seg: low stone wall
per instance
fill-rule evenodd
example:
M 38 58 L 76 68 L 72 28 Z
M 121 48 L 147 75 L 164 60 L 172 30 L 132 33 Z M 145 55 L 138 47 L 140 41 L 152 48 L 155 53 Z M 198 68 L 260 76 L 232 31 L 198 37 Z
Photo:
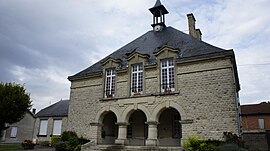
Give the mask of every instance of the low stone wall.
M 269 139 L 270 131 L 261 130 L 258 130 L 254 131 L 244 131 L 242 135 L 245 142 L 245 145 L 249 147 L 249 151 L 268 151 L 270 148 Z

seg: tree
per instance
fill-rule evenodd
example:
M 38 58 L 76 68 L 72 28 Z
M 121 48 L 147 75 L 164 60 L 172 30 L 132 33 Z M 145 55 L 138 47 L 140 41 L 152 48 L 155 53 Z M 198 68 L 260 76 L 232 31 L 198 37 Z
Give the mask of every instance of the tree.
M 31 108 L 32 104 L 31 106 L 30 94 L 26 92 L 26 91 L 23 85 L 12 83 L 2 83 L 1 81 L 0 86 L 0 132 L 1 132 L 9 127 L 6 127 L 6 123 L 11 124 L 20 121 L 24 116 L 27 110 Z

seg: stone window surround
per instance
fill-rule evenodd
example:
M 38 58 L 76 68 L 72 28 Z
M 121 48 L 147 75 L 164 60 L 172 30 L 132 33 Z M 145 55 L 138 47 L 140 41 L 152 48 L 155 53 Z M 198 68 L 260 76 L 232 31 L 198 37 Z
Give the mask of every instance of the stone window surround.
M 62 131 L 62 126 L 63 122 L 61 118 L 56 118 L 54 119 L 53 120 L 52 133 L 50 136 L 60 136 Z M 60 134 L 54 134 L 55 126 L 55 121 L 61 121 L 60 128 Z
M 17 137 L 18 127 L 16 126 L 12 126 L 11 129 L 10 134 L 10 138 L 16 138 Z
M 48 131 L 48 119 L 40 119 L 39 124 L 38 135 L 36 136 L 41 137 L 47 137 L 48 133 L 47 135 Z M 46 122 L 46 131 L 45 129 L 43 130 L 47 133 L 45 134 L 40 134 L 41 132 L 41 127 L 42 121 Z M 44 128 L 45 128 L 45 127 L 44 126 Z
M 111 98 L 115 97 L 116 85 L 116 69 L 114 68 L 107 68 L 109 69 L 105 69 L 105 74 L 104 79 L 105 77 L 104 86 L 104 98 Z M 108 80 L 107 82 L 108 77 L 110 79 L 109 84 L 109 89 L 107 89 L 108 83 L 107 84 Z M 110 95 L 112 96 L 108 96 L 107 94 L 107 91 L 109 91 L 109 95 Z M 106 72 L 110 71 L 110 75 L 108 75 L 108 73 Z
M 161 84 L 160 89 L 160 90 L 162 93 L 167 92 L 175 91 L 175 63 L 174 58 L 168 58 L 160 60 L 160 86 Z M 171 73 L 170 69 L 173 69 L 173 73 L 172 78 L 173 80 L 171 84 L 171 78 L 169 77 L 171 77 L 170 73 Z M 165 85 L 166 83 L 165 87 L 163 81 L 165 80 L 162 78 L 166 78 Z M 163 74 L 163 71 L 165 70 L 166 75 Z M 172 63 L 172 65 L 169 64 Z M 165 89 L 163 88 L 164 86 L 165 88 Z
M 130 92 L 132 96 L 141 95 L 143 94 L 144 88 L 144 68 L 143 63 L 135 63 L 137 64 L 133 64 L 131 65 L 130 76 L 131 76 L 130 81 L 130 87 L 131 85 L 130 90 L 132 92 Z M 133 92 L 133 84 L 134 86 L 133 79 L 133 74 L 136 74 L 136 78 L 137 76 L 135 84 L 137 86 L 136 89 L 137 90 L 135 94 L 135 92 Z M 141 82 L 141 91 L 139 91 L 139 83 L 140 79 L 138 78 L 140 78 L 139 74 L 140 76 L 140 72 L 142 77 Z M 136 71 L 134 71 L 134 67 L 136 67 Z M 140 69 L 140 65 L 142 69 L 141 71 Z

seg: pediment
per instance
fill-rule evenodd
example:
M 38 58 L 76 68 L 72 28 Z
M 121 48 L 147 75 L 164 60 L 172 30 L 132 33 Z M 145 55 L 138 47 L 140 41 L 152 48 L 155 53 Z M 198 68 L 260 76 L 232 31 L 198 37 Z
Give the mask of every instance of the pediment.
M 121 61 L 120 59 L 115 59 L 111 57 L 108 57 L 106 58 L 101 62 L 103 67 L 109 68 L 110 67 L 116 67 L 120 65 Z
M 128 54 L 126 54 L 127 56 L 127 60 L 129 61 L 133 59 L 137 59 L 136 58 L 138 59 L 139 58 L 147 59 L 151 56 L 147 54 L 143 54 L 136 51 L 134 51 Z
M 157 58 L 158 57 L 161 55 L 165 56 L 165 57 L 167 56 L 168 57 L 174 54 L 175 55 L 179 53 L 180 49 L 171 47 L 166 45 L 165 45 L 161 47 L 156 49 L 154 52 L 154 54 Z
M 136 51 L 134 51 L 128 54 L 126 54 L 127 56 L 127 60 L 129 64 L 137 63 L 142 62 L 146 62 L 150 56 L 151 55 L 145 54 L 143 54 Z

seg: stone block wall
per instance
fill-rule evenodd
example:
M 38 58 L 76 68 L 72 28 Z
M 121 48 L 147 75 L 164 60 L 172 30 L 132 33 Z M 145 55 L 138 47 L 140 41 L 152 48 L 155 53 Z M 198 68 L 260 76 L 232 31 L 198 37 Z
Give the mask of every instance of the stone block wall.
M 27 112 L 22 120 L 18 122 L 14 123 L 8 126 L 11 126 L 6 130 L 5 135 L 4 142 L 7 143 L 20 143 L 24 141 L 25 140 L 32 140 L 33 136 L 33 134 L 35 118 Z M 18 127 L 17 128 L 17 134 L 15 138 L 11 138 L 11 127 Z
M 117 122 L 127 122 L 129 114 L 138 109 L 143 111 L 147 117 L 147 121 L 157 121 L 160 114 L 165 108 L 175 108 L 180 114 L 182 121 L 189 121 L 182 125 L 182 133 L 183 139 L 190 135 L 196 134 L 201 135 L 208 139 L 223 139 L 223 132 L 230 132 L 238 134 L 238 112 L 236 94 L 236 87 L 232 65 L 230 58 L 220 58 L 216 59 L 196 61 L 192 62 L 178 63 L 175 66 L 176 91 L 168 94 L 160 94 L 159 66 L 144 69 L 144 93 L 140 96 L 130 96 L 129 76 L 128 71 L 116 75 L 116 94 L 114 99 L 103 99 L 104 88 L 103 85 L 104 78 L 101 76 L 91 77 L 87 79 L 72 81 L 71 89 L 69 113 L 69 130 L 72 130 L 89 139 L 98 140 L 100 133 L 100 125 L 106 112 L 111 111 L 115 113 L 117 117 Z
M 67 130 L 68 130 L 68 117 L 37 117 L 35 121 L 35 125 L 33 135 L 33 139 L 36 139 L 37 141 L 38 142 L 51 141 L 51 137 L 53 133 L 53 123 L 54 119 L 62 119 L 62 124 L 61 133 Z M 47 135 L 45 136 L 39 136 L 40 120 L 43 120 L 41 119 L 48 120 L 47 133 Z

